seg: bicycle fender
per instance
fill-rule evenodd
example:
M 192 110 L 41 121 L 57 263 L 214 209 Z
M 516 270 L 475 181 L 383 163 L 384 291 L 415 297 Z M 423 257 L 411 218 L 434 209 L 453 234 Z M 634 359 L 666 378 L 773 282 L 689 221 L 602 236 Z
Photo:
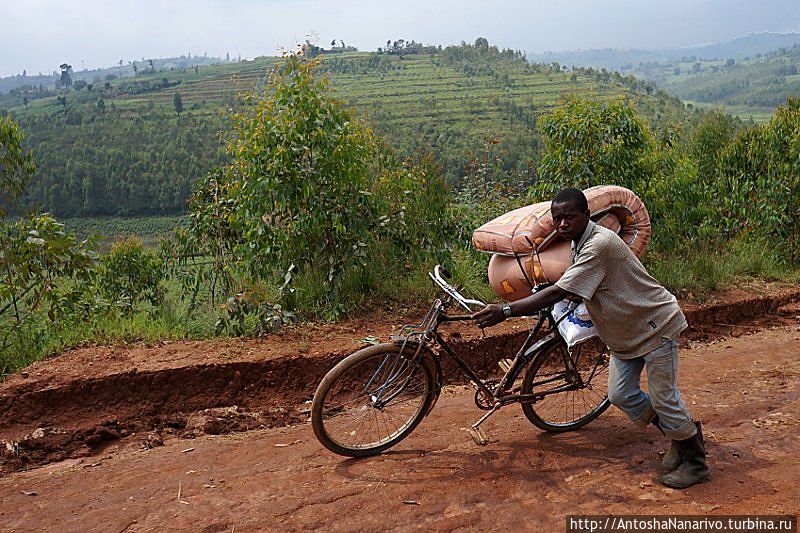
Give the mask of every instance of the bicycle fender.
M 557 333 L 553 332 L 543 337 L 536 342 L 527 349 L 524 353 L 525 358 L 529 360 L 531 356 L 539 350 L 546 344 L 557 339 Z
M 443 374 L 440 362 L 430 349 L 426 348 L 425 353 L 422 359 L 422 363 L 430 372 L 434 380 L 434 386 L 432 392 L 433 398 L 429 408 L 425 414 L 426 418 L 438 401 L 443 384 Z M 404 339 L 396 339 L 394 343 L 401 346 L 405 343 L 406 348 L 415 354 L 419 347 L 419 343 L 414 341 L 408 341 Z

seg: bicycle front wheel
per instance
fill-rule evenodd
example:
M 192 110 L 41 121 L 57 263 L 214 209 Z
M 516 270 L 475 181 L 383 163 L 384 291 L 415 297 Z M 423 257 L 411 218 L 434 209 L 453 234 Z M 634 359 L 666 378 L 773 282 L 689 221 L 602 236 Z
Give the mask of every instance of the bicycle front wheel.
M 595 419 L 609 407 L 610 403 L 607 396 L 608 386 L 608 368 L 610 357 L 607 349 L 594 346 L 590 343 L 576 347 L 572 356 L 568 353 L 567 347 L 563 340 L 559 338 L 547 343 L 536 356 L 523 379 L 522 394 L 540 394 L 541 398 L 534 402 L 521 404 L 524 414 L 537 427 L 549 432 L 562 432 L 580 428 Z
M 360 349 L 337 364 L 321 381 L 313 398 L 311 416 L 314 434 L 325 447 L 337 454 L 353 457 L 374 455 L 396 444 L 408 435 L 424 418 L 435 399 L 434 382 L 434 371 L 428 361 L 417 362 L 411 361 L 417 345 L 407 345 L 403 351 L 401 344 L 387 343 Z

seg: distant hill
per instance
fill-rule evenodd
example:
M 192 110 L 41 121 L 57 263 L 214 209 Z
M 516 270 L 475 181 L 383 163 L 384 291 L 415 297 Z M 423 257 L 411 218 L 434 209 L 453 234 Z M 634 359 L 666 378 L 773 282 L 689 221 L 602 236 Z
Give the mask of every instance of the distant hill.
M 144 72 L 151 69 L 155 71 L 166 71 L 204 66 L 231 61 L 214 57 L 196 56 L 179 56 L 181 57 L 144 59 L 140 61 L 134 61 L 107 68 L 75 71 L 73 66 L 72 79 L 76 81 L 81 80 L 87 83 L 97 83 L 113 79 L 136 76 L 138 72 Z M 26 73 L 0 78 L 0 94 L 24 87 L 34 87 L 49 90 L 54 89 L 60 78 L 59 66 L 54 64 L 54 72 L 47 74 L 39 73 L 31 76 Z
M 783 48 L 790 48 L 800 42 L 800 33 L 754 33 L 721 43 L 701 44 L 693 46 L 668 49 L 629 49 L 606 49 L 584 50 L 531 54 L 527 56 L 530 61 L 548 63 L 557 62 L 562 65 L 602 68 L 624 72 L 634 71 L 640 63 L 708 60 L 717 60 L 754 58 Z
M 784 48 L 788 49 L 800 44 L 800 33 L 755 33 L 720 43 L 689 47 L 683 50 L 690 52 L 699 59 L 710 60 L 724 60 L 728 59 L 741 60 L 752 59 Z M 679 57 L 686 57 L 685 53 Z
M 800 44 L 758 57 L 739 61 L 734 60 L 683 62 L 652 64 L 644 67 L 643 72 L 660 87 L 674 95 L 688 101 L 725 107 L 730 112 L 746 117 L 751 115 L 757 119 L 771 114 L 775 106 L 785 103 L 788 97 L 800 97 Z
M 39 168 L 26 195 L 27 206 L 38 206 L 62 216 L 117 215 L 149 215 L 185 212 L 187 197 L 199 177 L 226 160 L 222 142 L 231 130 L 230 112 L 243 109 L 239 92 L 262 84 L 277 58 L 265 57 L 250 61 L 151 72 L 141 69 L 135 77 L 113 79 L 51 94 L 20 91 L 0 97 L 0 105 L 20 121 Z M 570 95 L 584 95 L 602 101 L 626 98 L 655 126 L 682 123 L 690 116 L 680 101 L 635 78 L 587 69 L 567 72 L 549 65 L 530 64 L 521 53 L 489 46 L 483 39 L 474 46 L 405 48 L 373 53 L 353 52 L 325 55 L 321 68 L 329 74 L 334 94 L 368 120 L 401 155 L 417 156 L 430 151 L 441 163 L 448 180 L 456 184 L 472 160 L 483 159 L 488 145 L 507 171 L 519 171 L 535 175 L 533 168 L 541 149 L 536 120 Z M 179 93 L 183 110 L 178 114 L 174 102 Z
M 766 121 L 772 114 L 775 106 L 786 102 L 788 97 L 800 95 L 800 77 L 796 74 L 800 66 L 800 33 L 779 34 L 773 33 L 760 33 L 744 36 L 727 42 L 664 50 L 594 50 L 555 54 L 541 54 L 530 57 L 540 60 L 556 61 L 565 65 L 582 65 L 614 71 L 654 83 L 661 89 L 685 101 L 704 107 L 723 107 L 727 111 L 744 119 Z

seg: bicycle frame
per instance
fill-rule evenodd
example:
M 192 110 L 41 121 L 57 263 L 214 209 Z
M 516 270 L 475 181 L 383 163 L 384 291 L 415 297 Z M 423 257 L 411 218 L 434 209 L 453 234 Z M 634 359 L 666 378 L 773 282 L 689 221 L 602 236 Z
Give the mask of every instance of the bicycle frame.
M 413 379 L 416 369 L 405 378 L 405 382 L 386 398 L 382 396 L 393 380 L 401 373 L 405 366 L 399 372 L 395 372 L 407 345 L 411 343 L 416 344 L 416 351 L 410 359 L 406 359 L 404 363 L 418 364 L 430 345 L 433 344 L 450 357 L 471 382 L 487 399 L 491 398 L 495 409 L 511 403 L 528 403 L 537 401 L 545 396 L 583 387 L 584 383 L 577 369 L 577 361 L 568 353 L 565 357 L 564 365 L 573 369 L 578 380 L 571 385 L 533 394 L 506 394 L 517 378 L 520 372 L 538 352 L 538 348 L 549 342 L 559 334 L 556 328 L 559 322 L 565 318 L 567 314 L 555 322 L 549 309 L 540 311 L 535 325 L 513 359 L 511 364 L 493 391 L 452 348 L 438 330 L 442 323 L 473 320 L 471 315 L 449 315 L 445 313 L 447 306 L 444 301 L 438 298 L 433 303 L 419 325 L 407 325 L 402 327 L 399 334 L 392 338 L 397 342 L 402 341 L 403 345 L 393 365 L 392 370 L 377 394 L 372 394 L 373 405 L 378 408 L 387 403 L 401 392 L 406 385 Z M 471 306 L 486 306 L 481 300 L 468 299 L 463 296 L 451 285 L 441 277 L 439 264 L 433 273 L 429 273 L 430 278 L 458 303 L 466 309 L 472 312 Z M 532 343 L 542 331 L 547 323 L 545 335 Z M 375 376 L 364 387 L 368 393 Z M 385 367 L 386 359 L 376 372 L 376 376 Z M 538 382 L 538 386 L 556 379 Z M 593 376 L 597 366 L 591 371 Z

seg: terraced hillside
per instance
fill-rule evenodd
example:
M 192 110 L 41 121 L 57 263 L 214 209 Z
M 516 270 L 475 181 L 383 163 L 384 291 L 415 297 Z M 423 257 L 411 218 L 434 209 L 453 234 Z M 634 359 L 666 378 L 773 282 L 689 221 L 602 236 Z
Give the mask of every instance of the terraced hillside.
M 0 97 L 0 109 L 9 109 L 25 130 L 39 168 L 26 197 L 27 206 L 39 206 L 60 216 L 121 215 L 146 215 L 183 212 L 195 179 L 225 160 L 224 139 L 231 126 L 230 112 L 242 109 L 242 92 L 261 86 L 279 59 L 267 57 L 252 61 L 178 70 L 142 72 L 136 77 L 99 82 L 62 94 L 48 96 L 18 92 Z M 566 72 L 553 65 L 531 65 L 518 53 L 470 44 L 421 54 L 341 53 L 324 57 L 321 68 L 329 73 L 332 90 L 359 116 L 365 117 L 403 157 L 432 151 L 442 163 L 449 180 L 456 183 L 471 160 L 481 157 L 489 144 L 506 168 L 529 172 L 532 179 L 540 145 L 535 121 L 569 95 L 588 95 L 599 100 L 630 98 L 654 126 L 679 123 L 689 117 L 681 102 L 633 78 L 593 71 Z M 180 95 L 182 110 L 176 108 L 176 95 Z
M 751 118 L 758 122 L 765 122 L 771 117 L 776 106 L 786 103 L 787 98 L 800 96 L 800 44 L 766 54 L 739 60 L 730 59 L 714 60 L 685 60 L 643 64 L 631 71 L 636 76 L 651 80 L 664 90 L 675 96 L 705 107 L 712 106 L 724 107 L 727 111 L 744 119 Z

